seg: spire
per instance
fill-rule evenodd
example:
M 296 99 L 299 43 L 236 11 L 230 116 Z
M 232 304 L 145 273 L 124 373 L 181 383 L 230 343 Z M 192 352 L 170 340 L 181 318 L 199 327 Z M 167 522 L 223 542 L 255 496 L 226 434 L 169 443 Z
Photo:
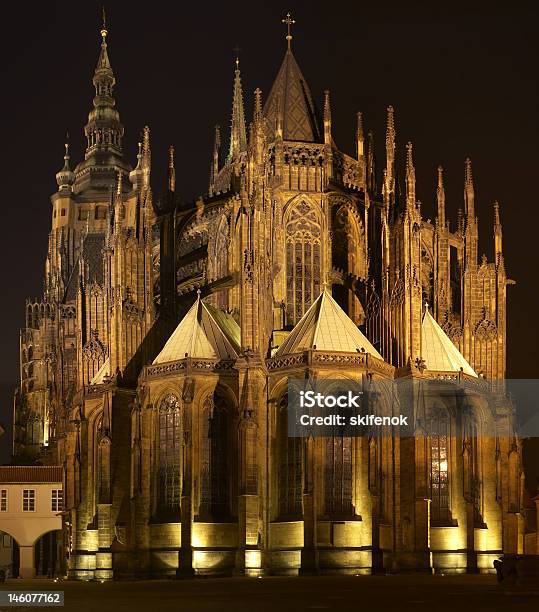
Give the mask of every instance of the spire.
M 502 253 L 502 241 L 503 235 L 499 212 L 499 204 L 496 200 L 493 205 L 494 209 L 494 243 L 496 263 L 497 263 L 499 257 Z
M 210 172 L 210 181 L 209 192 L 210 196 L 213 195 L 214 185 L 216 180 L 219 173 L 219 162 L 221 142 L 220 128 L 219 124 L 215 126 L 214 141 L 212 161 Z
M 467 219 L 473 219 L 475 215 L 474 210 L 474 190 L 472 170 L 472 163 L 470 158 L 466 158 L 465 163 L 465 179 L 464 190 L 465 212 Z
M 415 168 L 413 164 L 413 146 L 411 142 L 408 142 L 406 146 L 406 200 L 407 210 L 410 211 L 414 209 L 416 201 L 415 178 Z
M 317 115 L 311 93 L 291 50 L 291 40 L 290 27 L 295 21 L 288 15 L 282 22 L 287 24 L 288 31 L 287 38 L 288 44 L 284 59 L 265 103 L 263 112 L 268 122 L 268 137 L 270 141 L 276 136 L 275 131 L 279 123 L 282 130 L 282 138 L 289 141 L 322 142 L 322 134 L 319 128 Z
M 257 123 L 261 120 L 262 116 L 262 91 L 258 87 L 253 94 L 255 94 L 254 115 L 254 122 Z
M 101 42 L 99 57 L 93 78 L 93 84 L 95 88 L 95 95 L 93 99 L 93 107 L 89 113 L 87 123 L 84 129 L 87 140 L 85 159 L 76 167 L 75 172 L 77 179 L 76 189 L 77 193 L 91 189 L 100 191 L 104 188 L 108 190 L 110 186 L 114 184 L 116 174 L 120 169 L 128 175 L 132 167 L 123 159 L 122 148 L 122 140 L 124 133 L 124 128 L 120 120 L 119 114 L 115 107 L 115 100 L 113 96 L 113 91 L 116 80 L 109 60 L 107 38 L 109 33 L 103 16 L 103 22 L 100 30 Z
M 375 162 L 374 139 L 373 131 L 369 131 L 368 136 L 367 168 L 367 188 L 371 194 L 374 194 L 376 190 L 376 173 Z
M 114 202 L 114 228 L 115 234 L 121 229 L 123 221 L 123 214 L 124 210 L 122 193 L 123 183 L 123 173 L 119 169 L 117 177 L 116 190 Z
M 387 109 L 386 145 L 386 176 L 384 188 L 388 202 L 392 193 L 394 196 L 395 182 L 394 172 L 395 150 L 395 141 L 394 110 L 392 106 L 388 106 Z
M 176 180 L 175 169 L 174 150 L 174 146 L 170 144 L 169 148 L 168 169 L 168 188 L 169 192 L 174 193 L 175 191 L 175 184 Z
M 56 180 L 60 190 L 65 190 L 70 189 L 75 180 L 75 174 L 71 171 L 70 167 L 69 142 L 69 136 L 70 135 L 66 134 L 65 150 L 64 159 L 64 165 L 62 169 L 56 174 Z
M 142 149 L 141 163 L 142 177 L 142 189 L 146 191 L 150 188 L 151 159 L 150 136 L 150 128 L 146 125 L 143 130 Z
M 332 124 L 331 115 L 330 94 L 330 90 L 325 90 L 324 93 L 324 144 L 331 144 L 331 138 Z
M 247 140 L 245 122 L 241 76 L 239 66 L 239 59 L 236 57 L 236 65 L 233 89 L 233 97 L 230 144 L 228 160 L 229 160 L 246 150 L 247 146 Z
M 356 142 L 357 156 L 359 162 L 364 156 L 364 139 L 363 122 L 362 113 L 357 111 L 357 119 L 356 138 Z
M 440 164 L 437 169 L 438 171 L 437 200 L 437 219 L 438 223 L 441 228 L 445 228 L 445 191 L 443 181 L 443 168 Z

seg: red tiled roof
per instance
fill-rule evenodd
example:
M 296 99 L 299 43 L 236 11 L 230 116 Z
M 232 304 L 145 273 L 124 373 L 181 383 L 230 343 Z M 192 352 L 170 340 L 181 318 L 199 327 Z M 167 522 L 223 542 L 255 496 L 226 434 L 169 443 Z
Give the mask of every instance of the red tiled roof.
M 0 483 L 59 483 L 63 482 L 63 468 L 60 466 L 0 466 Z

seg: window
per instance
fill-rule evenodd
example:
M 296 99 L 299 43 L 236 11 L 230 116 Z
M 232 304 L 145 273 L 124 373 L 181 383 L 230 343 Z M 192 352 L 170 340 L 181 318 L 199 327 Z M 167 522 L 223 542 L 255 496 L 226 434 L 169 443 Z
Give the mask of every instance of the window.
M 303 459 L 302 448 L 303 441 L 301 437 L 288 437 L 288 395 L 286 394 L 282 399 L 279 405 L 279 481 L 279 509 L 281 517 L 296 517 L 301 515 L 302 509 L 303 481 L 302 474 Z
M 23 512 L 31 512 L 35 511 L 35 490 L 31 489 L 26 489 L 28 490 L 23 490 Z
M 335 436 L 324 438 L 324 515 L 330 517 L 349 517 L 353 514 L 352 497 L 352 437 Z
M 3 489 L 0 492 L 0 511 L 3 512 L 7 512 L 8 508 L 8 499 L 7 490 Z
M 431 423 L 431 514 L 432 524 L 447 524 L 450 520 L 449 495 L 449 485 L 448 464 L 449 460 L 448 451 L 449 420 L 447 412 L 443 409 L 437 409 L 434 414 Z
M 201 512 L 213 518 L 221 518 L 227 516 L 229 495 L 228 486 L 229 481 L 228 450 L 229 433 L 228 418 L 228 413 L 225 403 L 225 399 L 218 393 L 214 393 L 213 396 L 208 397 L 204 403 L 202 429 L 201 452 Z
M 66 215 L 66 209 L 62 208 L 61 211 L 61 215 L 62 217 Z
M 294 325 L 300 319 L 320 293 L 321 243 L 321 231 L 317 213 L 310 205 L 302 201 L 291 210 L 286 226 L 286 259 L 287 297 L 286 301 L 287 325 Z
M 179 509 L 180 501 L 180 486 L 181 428 L 181 417 L 179 400 L 174 395 L 170 394 L 163 399 L 159 409 L 159 498 L 161 510 L 172 511 Z
M 51 512 L 60 512 L 63 508 L 63 492 L 60 488 L 60 490 L 52 490 L 51 495 Z
M 107 208 L 103 206 L 97 206 L 95 209 L 95 218 L 96 220 L 105 219 L 107 218 Z

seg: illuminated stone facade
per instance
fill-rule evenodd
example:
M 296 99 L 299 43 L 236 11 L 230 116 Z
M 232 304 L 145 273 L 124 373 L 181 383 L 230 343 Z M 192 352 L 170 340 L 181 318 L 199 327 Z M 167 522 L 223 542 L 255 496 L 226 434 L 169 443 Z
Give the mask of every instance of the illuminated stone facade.
M 412 144 L 407 144 L 403 196 L 397 180 L 394 110 L 387 108 L 386 156 L 381 181 L 375 169 L 373 135 L 364 133 L 363 118 L 358 114 L 354 156 L 341 152 L 332 138 L 330 95 L 325 91 L 322 118 L 293 54 L 289 33 L 284 60 L 264 105 L 260 90 L 255 91 L 253 120 L 246 126 L 239 64 L 234 75 L 230 145 L 224 156 L 217 128 L 208 193 L 191 206 L 175 194 L 174 150 L 170 149 L 168 193 L 154 201 L 151 185 L 150 129 L 145 128 L 134 170 L 122 153 L 123 128 L 115 106 L 105 30 L 94 81 L 96 95 L 85 131 L 88 141 L 85 159 L 71 171 L 68 150 L 53 199 L 44 297 L 26 302 L 27 326 L 21 333 L 21 385 L 16 395 L 15 447 L 18 457 L 33 457 L 65 467 L 66 528 L 70 541 L 69 576 L 82 579 L 205 573 L 243 574 L 400 571 L 488 571 L 501 551 L 520 552 L 523 542 L 521 444 L 513 433 L 513 408 L 507 400 L 494 405 L 485 394 L 491 381 L 504 378 L 506 346 L 506 279 L 498 205 L 494 215 L 495 262 L 478 259 L 478 235 L 471 162 L 465 164 L 464 210 L 451 230 L 446 209 L 442 169 L 438 168 L 437 215 L 434 223 L 424 220 L 416 196 Z M 406 438 L 287 438 L 287 379 L 291 378 L 348 378 L 362 383 L 409 378 L 426 386 L 431 379 L 459 382 L 461 394 L 448 399 L 420 393 L 413 399 L 436 426 L 435 435 Z M 484 428 L 496 434 L 477 438 Z

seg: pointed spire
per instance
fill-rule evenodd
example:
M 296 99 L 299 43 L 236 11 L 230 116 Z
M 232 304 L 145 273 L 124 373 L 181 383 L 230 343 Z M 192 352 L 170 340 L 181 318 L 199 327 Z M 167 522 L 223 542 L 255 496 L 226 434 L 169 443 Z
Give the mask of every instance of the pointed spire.
M 357 155 L 358 161 L 364 157 L 364 139 L 363 120 L 361 112 L 357 112 L 356 141 Z
M 331 118 L 330 90 L 325 90 L 324 93 L 324 144 L 331 144 L 332 119 Z
M 367 166 L 367 188 L 372 195 L 376 192 L 376 174 L 375 161 L 374 138 L 373 131 L 369 131 L 368 136 Z
M 60 190 L 70 189 L 75 180 L 75 174 L 71 171 L 70 167 L 69 142 L 69 136 L 70 135 L 66 134 L 65 150 L 64 159 L 64 165 L 62 169 L 56 174 L 56 180 Z
M 415 168 L 413 162 L 413 146 L 411 142 L 408 142 L 406 146 L 406 201 L 407 209 L 410 211 L 415 208 L 416 200 L 416 192 L 415 185 L 416 181 L 415 176 Z
M 282 23 L 286 25 L 287 27 L 287 33 L 286 37 L 287 43 L 287 50 L 291 52 L 291 43 L 292 39 L 291 30 L 291 26 L 297 22 L 295 20 L 291 18 L 291 13 L 290 15 L 289 11 L 284 19 L 282 19 Z
M 143 130 L 142 149 L 141 165 L 142 173 L 142 189 L 145 191 L 149 190 L 150 186 L 151 160 L 150 135 L 150 128 L 146 125 Z
M 496 200 L 493 205 L 494 211 L 494 244 L 495 250 L 496 264 L 499 257 L 502 253 L 502 241 L 503 235 L 499 212 L 499 204 Z
M 121 170 L 118 170 L 116 188 L 116 192 L 114 202 L 114 223 L 115 233 L 121 228 L 123 220 L 123 213 L 124 211 L 122 189 L 123 187 L 123 174 Z
M 445 228 L 445 191 L 443 181 L 443 168 L 440 164 L 437 169 L 438 171 L 437 200 L 437 218 L 438 224 L 442 229 Z
M 254 111 L 254 122 L 257 123 L 261 120 L 262 116 L 262 92 L 260 88 L 257 88 L 254 92 L 255 96 Z
M 395 135 L 394 116 L 394 110 L 391 105 L 387 107 L 386 147 L 386 176 L 384 188 L 386 199 L 386 203 L 389 203 L 392 195 L 394 196 L 395 184 L 394 168 L 396 139 Z
M 246 150 L 247 146 L 247 141 L 245 120 L 241 76 L 239 66 L 239 60 L 237 57 L 233 90 L 232 116 L 231 123 L 231 131 L 229 153 L 228 158 L 229 160 Z
M 474 208 L 474 188 L 472 170 L 472 163 L 470 158 L 466 158 L 465 163 L 465 179 L 464 190 L 465 212 L 467 219 L 473 219 L 475 215 Z
M 93 100 L 93 109 L 89 112 L 88 122 L 85 128 L 85 134 L 87 138 L 87 147 L 85 155 L 85 160 L 91 160 L 91 164 L 86 165 L 115 165 L 121 167 L 128 173 L 129 169 L 122 159 L 122 140 L 124 129 L 120 121 L 119 114 L 115 107 L 115 101 L 113 95 L 113 91 L 116 80 L 110 62 L 108 54 L 107 40 L 108 30 L 106 26 L 105 17 L 103 13 L 103 23 L 100 31 L 101 39 L 101 48 L 93 79 L 95 90 L 95 96 Z M 96 154 L 102 152 L 111 153 L 116 158 L 112 164 L 108 161 L 103 163 L 101 155 L 96 158 Z
M 214 187 L 215 182 L 219 173 L 219 162 L 221 142 L 220 128 L 219 124 L 215 126 L 213 151 L 212 162 L 210 172 L 210 185 L 209 192 L 210 196 L 213 195 Z
M 168 154 L 169 152 L 168 161 L 168 188 L 169 192 L 174 193 L 175 189 L 176 178 L 175 171 L 174 146 L 170 144 Z

